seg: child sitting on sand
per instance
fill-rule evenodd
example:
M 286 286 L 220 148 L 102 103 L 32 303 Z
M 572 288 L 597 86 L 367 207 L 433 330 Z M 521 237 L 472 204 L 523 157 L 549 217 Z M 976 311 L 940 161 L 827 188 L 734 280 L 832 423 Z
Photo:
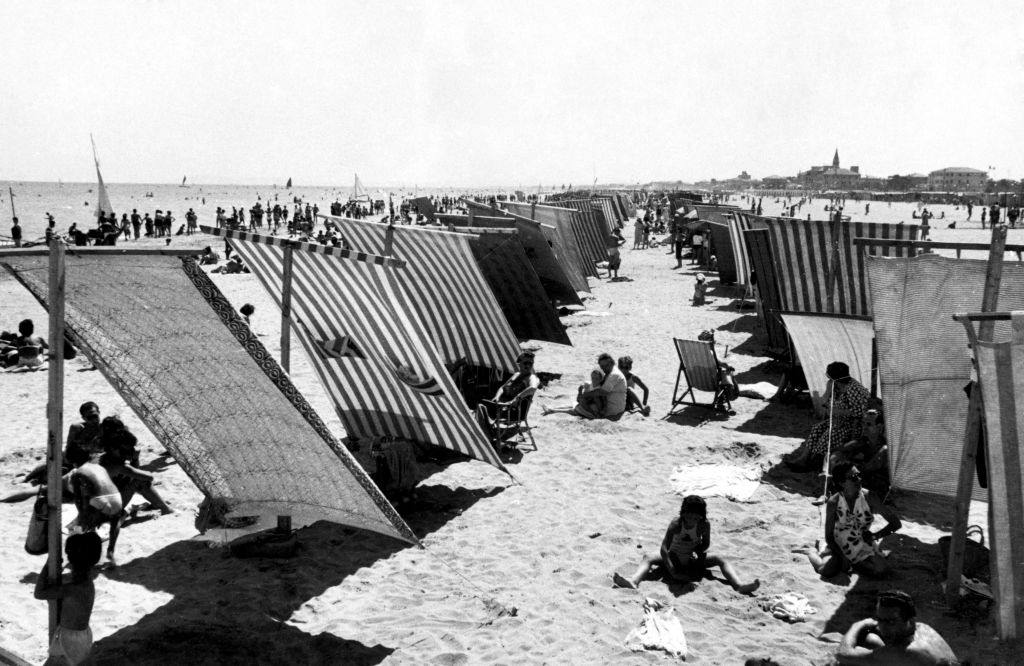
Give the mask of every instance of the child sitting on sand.
M 632 358 L 628 356 L 619 357 L 617 364 L 619 369 L 626 378 L 627 386 L 627 400 L 626 409 L 631 411 L 636 410 L 640 411 L 644 416 L 649 416 L 650 412 L 650 408 L 647 404 L 649 393 L 649 389 L 640 378 L 631 372 L 633 364 Z M 638 387 L 643 390 L 643 400 L 639 398 L 635 390 Z
M 706 295 L 707 287 L 705 275 L 699 272 L 696 277 L 696 282 L 694 290 L 693 303 L 694 306 L 703 306 L 706 302 Z
M 692 583 L 702 579 L 711 567 L 718 566 L 729 584 L 737 591 L 744 594 L 752 594 L 760 585 L 759 579 L 745 584 L 740 582 L 731 564 L 720 556 L 706 554 L 710 541 L 710 525 L 707 519 L 705 499 L 691 494 L 683 499 L 679 515 L 670 522 L 662 543 L 659 556 L 645 556 L 633 576 L 629 580 L 617 573 L 613 573 L 613 586 L 618 587 L 636 588 L 655 566 L 662 569 L 665 576 L 673 582 Z
M 100 559 L 101 539 L 95 531 L 69 536 L 64 547 L 71 570 L 70 580 L 65 579 L 59 586 L 48 582 L 48 566 L 44 565 L 36 583 L 34 597 L 40 600 L 60 600 L 59 623 L 49 648 L 49 663 L 81 664 L 88 660 L 93 646 L 93 637 L 89 624 L 95 598 L 94 573 L 93 568 Z

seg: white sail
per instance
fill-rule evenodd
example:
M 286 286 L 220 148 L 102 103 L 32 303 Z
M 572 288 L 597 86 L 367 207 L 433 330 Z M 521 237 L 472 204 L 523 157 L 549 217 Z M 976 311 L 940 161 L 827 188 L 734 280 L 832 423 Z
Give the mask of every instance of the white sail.
M 110 215 L 114 213 L 105 185 L 101 172 L 96 150 L 95 143 L 91 134 L 90 139 L 92 143 L 93 150 L 98 182 L 98 196 L 97 207 L 93 215 L 98 218 L 102 215 Z
M 369 200 L 369 197 L 358 176 L 358 174 L 355 174 L 352 194 L 351 199 L 354 200 L 363 200 L 361 199 Z

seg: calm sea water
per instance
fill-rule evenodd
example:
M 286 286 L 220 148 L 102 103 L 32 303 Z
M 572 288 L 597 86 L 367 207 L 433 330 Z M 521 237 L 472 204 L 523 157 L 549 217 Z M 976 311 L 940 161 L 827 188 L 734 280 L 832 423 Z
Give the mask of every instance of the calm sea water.
M 107 184 L 108 194 L 118 217 L 137 208 L 140 214 L 171 210 L 178 224 L 184 223 L 185 212 L 191 207 L 198 214 L 200 224 L 214 224 L 217 208 L 244 207 L 248 211 L 260 197 L 263 202 L 276 200 L 283 205 L 298 197 L 327 212 L 332 201 L 348 201 L 350 187 L 297 187 L 287 190 L 282 187 L 238 185 L 192 185 L 185 187 L 166 184 L 115 184 Z M 13 189 L 15 207 L 26 241 L 42 237 L 46 227 L 46 213 L 55 216 L 57 230 L 63 233 L 75 222 L 81 228 L 91 228 L 95 223 L 94 213 L 98 196 L 96 183 L 0 182 L 0 236 L 9 236 L 11 208 L 8 186 Z M 920 209 L 913 203 L 870 202 L 870 212 L 865 215 L 865 202 L 847 202 L 845 212 L 856 220 L 915 223 L 911 213 Z M 975 208 L 972 222 L 966 222 L 966 210 L 952 205 L 927 206 L 936 215 L 931 226 L 937 231 L 956 220 L 958 229 L 980 229 L 980 207 Z M 798 216 L 805 219 L 809 212 L 813 219 L 826 219 L 825 200 L 816 200 L 803 207 Z M 764 215 L 781 215 L 786 201 L 765 197 L 762 203 Z M 418 191 L 417 195 L 442 194 L 458 196 L 483 193 L 475 189 L 451 189 L 436 192 Z M 391 191 L 397 208 L 403 198 L 414 196 L 413 190 L 403 191 Z M 389 192 L 369 189 L 370 197 L 387 200 Z M 748 208 L 749 203 L 735 198 L 731 202 Z

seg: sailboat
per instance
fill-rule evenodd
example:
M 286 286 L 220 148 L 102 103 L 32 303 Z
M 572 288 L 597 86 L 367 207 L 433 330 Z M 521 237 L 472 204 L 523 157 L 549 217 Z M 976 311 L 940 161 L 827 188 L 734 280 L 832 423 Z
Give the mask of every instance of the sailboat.
M 288 180 L 287 179 L 286 187 L 287 189 L 291 189 L 292 187 L 292 179 L 290 176 Z
M 356 201 L 365 200 L 369 202 L 370 198 L 357 175 L 359 174 L 354 174 L 354 182 L 352 194 L 350 200 Z
M 178 187 L 187 187 L 186 183 L 187 177 L 185 176 L 184 175 L 180 186 Z
M 95 143 L 91 133 L 90 138 L 93 150 L 98 182 L 98 196 L 97 207 L 94 215 L 98 218 L 107 214 L 112 215 L 114 214 L 100 169 Z

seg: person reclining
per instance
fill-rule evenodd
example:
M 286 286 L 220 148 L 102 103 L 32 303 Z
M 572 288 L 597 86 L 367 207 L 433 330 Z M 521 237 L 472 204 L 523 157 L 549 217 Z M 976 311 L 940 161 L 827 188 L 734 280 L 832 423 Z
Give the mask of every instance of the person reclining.
M 610 354 L 602 353 L 598 359 L 599 370 L 595 370 L 591 376 L 592 382 L 579 387 L 576 405 L 572 407 L 550 408 L 545 406 L 543 410 L 544 414 L 557 413 L 569 413 L 589 419 L 605 418 L 611 420 L 618 420 L 626 410 L 627 394 L 627 382 L 625 377 L 617 367 L 614 359 Z
M 517 359 L 518 371 L 511 376 L 498 390 L 492 400 L 483 400 L 477 407 L 476 412 L 477 420 L 488 436 L 494 437 L 495 420 L 501 411 L 519 403 L 520 401 L 533 395 L 540 386 L 540 379 L 534 372 L 534 354 L 530 352 L 522 352 Z
M 916 620 L 916 607 L 911 596 L 900 590 L 891 590 L 878 593 L 874 617 L 861 620 L 853 624 L 844 636 L 836 655 L 839 664 L 916 664 L 940 666 L 952 666 L 960 663 L 952 649 L 937 631 L 928 625 Z

